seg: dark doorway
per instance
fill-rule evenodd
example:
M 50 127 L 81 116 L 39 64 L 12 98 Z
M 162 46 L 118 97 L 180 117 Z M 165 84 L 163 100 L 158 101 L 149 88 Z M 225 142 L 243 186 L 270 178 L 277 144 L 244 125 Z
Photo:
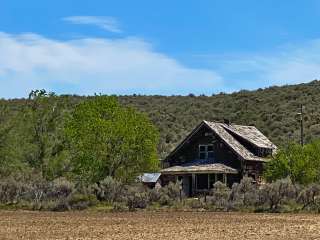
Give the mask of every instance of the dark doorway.
M 208 189 L 208 174 L 197 174 L 196 177 L 196 183 L 197 189 L 201 190 Z
M 219 181 L 223 183 L 223 174 L 217 174 L 217 181 Z

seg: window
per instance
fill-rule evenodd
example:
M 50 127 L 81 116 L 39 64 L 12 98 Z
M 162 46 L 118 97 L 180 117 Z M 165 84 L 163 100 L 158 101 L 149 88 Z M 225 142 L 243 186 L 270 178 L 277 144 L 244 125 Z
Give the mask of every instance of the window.
M 207 158 L 209 159 L 213 159 L 213 145 L 208 145 L 207 148 Z
M 209 145 L 199 145 L 199 159 L 213 159 L 214 157 L 213 145 L 211 144 Z

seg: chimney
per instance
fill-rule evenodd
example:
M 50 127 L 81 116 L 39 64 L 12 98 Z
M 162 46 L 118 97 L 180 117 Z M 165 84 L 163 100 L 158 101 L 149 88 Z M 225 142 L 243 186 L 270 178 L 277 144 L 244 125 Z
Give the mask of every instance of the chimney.
M 223 120 L 225 124 L 230 125 L 230 121 L 231 120 L 227 119 L 224 118 Z

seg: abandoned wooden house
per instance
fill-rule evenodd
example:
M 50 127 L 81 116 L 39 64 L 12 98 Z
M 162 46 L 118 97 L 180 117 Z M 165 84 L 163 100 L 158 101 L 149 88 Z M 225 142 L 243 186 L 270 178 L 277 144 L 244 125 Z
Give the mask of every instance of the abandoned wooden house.
M 239 182 L 243 176 L 248 176 L 253 178 L 255 182 L 260 182 L 264 163 L 268 161 L 277 148 L 273 143 L 254 126 L 244 126 L 227 123 L 221 123 L 202 121 L 167 157 L 163 162 L 163 168 L 161 171 L 161 178 L 162 184 L 178 180 L 182 181 L 182 189 L 187 196 L 192 196 L 202 192 L 205 192 L 211 189 L 216 181 L 220 181 L 226 183 L 229 187 L 235 182 Z

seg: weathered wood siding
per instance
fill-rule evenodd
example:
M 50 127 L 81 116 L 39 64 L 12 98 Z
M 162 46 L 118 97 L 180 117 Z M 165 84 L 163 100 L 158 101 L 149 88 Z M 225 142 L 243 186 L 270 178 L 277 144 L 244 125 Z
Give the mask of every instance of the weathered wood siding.
M 182 164 L 199 159 L 199 145 L 203 144 L 207 145 L 208 144 L 213 144 L 214 158 L 214 163 L 221 163 L 236 169 L 241 170 L 241 162 L 238 157 L 233 151 L 228 148 L 224 142 L 222 142 L 219 136 L 213 135 L 211 130 L 204 126 L 189 140 L 189 142 L 182 147 L 177 151 L 167 160 L 169 166 L 173 166 Z

